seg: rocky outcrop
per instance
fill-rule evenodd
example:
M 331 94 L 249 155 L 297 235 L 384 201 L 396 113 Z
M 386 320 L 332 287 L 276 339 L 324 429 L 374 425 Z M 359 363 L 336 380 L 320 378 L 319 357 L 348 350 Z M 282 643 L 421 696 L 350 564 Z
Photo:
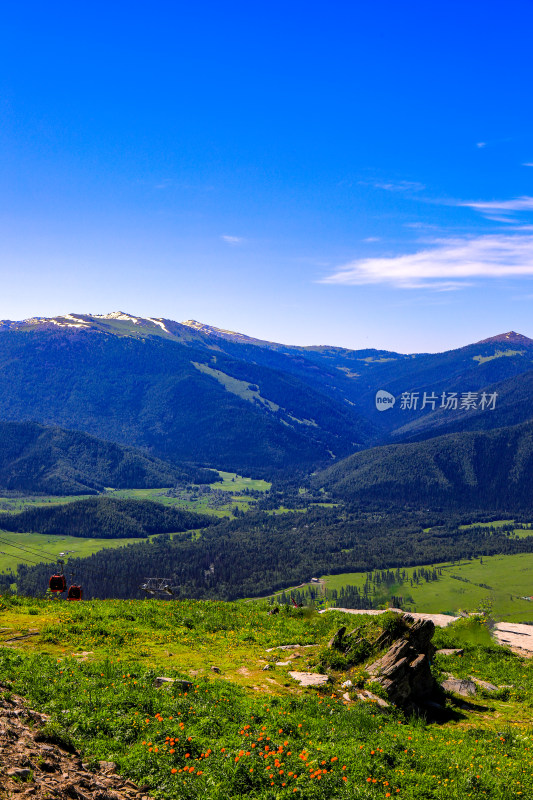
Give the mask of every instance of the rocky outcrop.
M 372 677 L 372 682 L 378 683 L 385 691 L 391 702 L 408 710 L 422 706 L 438 692 L 438 687 L 431 672 L 430 666 L 435 650 L 431 642 L 436 627 L 431 620 L 420 619 L 416 621 L 408 615 L 403 615 L 402 619 L 405 624 L 404 633 L 397 639 L 383 656 L 369 666 L 367 670 Z
M 179 686 L 184 692 L 189 691 L 193 686 L 192 682 L 187 680 L 177 679 L 172 678 L 163 676 L 159 676 L 154 679 L 154 687 L 159 688 L 165 686 L 169 687 L 175 684 Z
M 440 656 L 448 657 L 449 656 L 462 656 L 464 653 L 464 649 L 458 648 L 444 648 L 436 651 L 435 655 Z

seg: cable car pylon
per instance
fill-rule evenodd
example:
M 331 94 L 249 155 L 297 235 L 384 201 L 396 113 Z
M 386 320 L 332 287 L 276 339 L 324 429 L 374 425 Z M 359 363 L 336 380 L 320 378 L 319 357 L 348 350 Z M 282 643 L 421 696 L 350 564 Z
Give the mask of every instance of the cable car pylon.
M 164 595 L 171 596 L 175 595 L 176 586 L 172 586 L 170 579 L 151 577 L 146 579 L 138 588 L 152 596 L 162 596 Z

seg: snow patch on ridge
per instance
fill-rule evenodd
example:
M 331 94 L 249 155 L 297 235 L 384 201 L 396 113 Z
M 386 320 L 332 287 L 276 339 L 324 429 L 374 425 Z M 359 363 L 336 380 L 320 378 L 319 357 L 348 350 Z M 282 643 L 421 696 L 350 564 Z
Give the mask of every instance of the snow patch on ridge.
M 132 321 L 135 324 L 141 324 L 141 319 L 133 316 L 121 311 L 117 311 L 106 314 L 100 315 L 91 315 L 96 319 L 100 319 Z
M 153 318 L 147 318 L 147 320 L 159 326 L 164 331 L 168 333 L 170 333 L 164 324 L 162 320 L 162 318 L 157 319 Z
M 40 317 L 30 318 L 23 320 L 23 324 L 28 325 L 33 325 L 52 324 L 61 327 L 69 327 L 80 328 L 89 325 L 90 323 L 79 318 L 71 314 L 64 314 L 66 315 L 61 315 L 55 318 L 48 318 Z

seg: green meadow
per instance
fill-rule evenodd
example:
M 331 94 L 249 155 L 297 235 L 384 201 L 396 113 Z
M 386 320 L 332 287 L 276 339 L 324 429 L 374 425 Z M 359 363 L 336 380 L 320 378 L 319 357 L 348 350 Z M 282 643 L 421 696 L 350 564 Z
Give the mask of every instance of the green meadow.
M 492 643 L 482 620 L 463 620 L 434 634 L 437 646 L 464 646 L 463 658 L 436 658 L 432 668 L 438 680 L 450 669 L 459 677 L 472 675 L 499 685 L 512 684 L 492 696 L 482 691 L 466 703 L 450 694 L 438 723 L 422 715 L 407 716 L 392 707 L 381 709 L 375 703 L 358 701 L 355 690 L 341 687 L 348 677 L 357 686 L 366 686 L 365 665 L 327 670 L 330 680 L 324 689 L 301 689 L 289 675 L 289 669 L 323 671 L 328 641 L 339 626 L 349 624 L 374 641 L 381 631 L 379 618 L 286 609 L 271 617 L 266 604 L 183 601 L 94 601 L 78 603 L 10 597 L 0 598 L 0 679 L 3 692 L 25 696 L 30 707 L 50 715 L 42 734 L 52 742 L 76 747 L 90 766 L 99 760 L 114 761 L 120 774 L 145 787 L 146 793 L 162 800 L 234 800 L 247 797 L 257 800 L 283 800 L 295 797 L 304 800 L 379 800 L 397 797 L 405 800 L 483 798 L 502 800 L 533 797 L 533 662 Z M 268 650 L 284 644 L 315 645 L 290 651 Z M 174 678 L 176 682 L 157 688 L 156 676 Z
M 219 470 L 219 474 L 223 480 L 213 483 L 213 487 L 234 493 L 240 492 L 246 489 L 265 492 L 270 490 L 271 484 L 263 480 L 240 476 L 235 473 L 224 472 Z
M 242 494 L 246 489 L 258 492 L 267 492 L 272 484 L 262 480 L 244 477 L 234 473 L 219 471 L 220 480 L 210 485 L 213 492 L 206 492 L 205 487 L 198 485 L 176 489 L 168 488 L 148 489 L 108 490 L 113 497 L 124 498 L 146 499 L 192 511 L 209 514 L 220 517 L 230 517 L 236 507 L 241 511 L 246 511 L 257 501 L 252 497 Z M 218 496 L 220 492 L 224 493 L 223 497 Z
M 533 602 L 521 598 L 533 595 L 533 554 L 527 554 L 502 555 L 478 558 L 466 561 L 425 566 L 429 571 L 435 567 L 439 572 L 438 580 L 410 584 L 413 573 L 421 567 L 406 568 L 407 579 L 403 584 L 381 585 L 375 588 L 374 601 L 377 606 L 387 606 L 393 595 L 403 597 L 402 608 L 406 610 L 455 614 L 461 611 L 474 611 L 489 604 L 496 619 L 517 622 L 533 622 Z M 367 579 L 367 573 L 346 573 L 321 576 L 328 590 L 334 589 L 338 590 L 350 584 L 362 589 Z
M 11 571 L 15 572 L 18 564 L 22 563 L 43 562 L 55 563 L 61 552 L 72 558 L 86 557 L 103 549 L 121 547 L 131 543 L 138 543 L 139 539 L 91 539 L 67 536 L 54 536 L 32 533 L 15 533 L 0 530 L 0 573 Z
M 24 496 L 14 494 L 6 496 L 0 496 L 0 511 L 4 511 L 14 513 L 24 510 L 24 508 L 34 506 L 39 506 L 58 505 L 76 501 L 86 499 L 88 495 L 70 495 L 66 496 L 46 495 Z

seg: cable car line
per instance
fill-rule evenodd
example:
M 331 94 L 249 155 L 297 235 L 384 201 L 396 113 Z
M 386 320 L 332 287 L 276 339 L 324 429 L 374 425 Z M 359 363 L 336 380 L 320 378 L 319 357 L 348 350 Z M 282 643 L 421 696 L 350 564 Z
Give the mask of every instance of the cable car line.
M 42 554 L 49 557 L 55 561 L 57 560 L 57 554 L 53 554 L 47 551 L 41 549 L 40 552 L 20 545 L 16 545 L 9 541 L 0 537 L 0 542 L 4 544 L 13 548 L 21 550 L 29 553 L 34 556 L 38 557 Z
M 64 561 L 53 554 L 41 549 L 41 552 L 19 545 L 14 544 L 8 540 L 0 536 L 0 542 L 3 546 L 7 546 L 25 553 L 29 553 L 35 557 L 46 556 L 54 561 L 57 561 L 60 566 L 59 571 L 50 578 L 49 585 L 50 590 L 54 595 L 61 594 L 67 590 L 67 584 L 63 569 Z M 82 586 L 73 582 L 73 574 L 71 577 L 71 584 L 68 589 L 67 600 L 72 601 L 81 601 L 83 598 L 83 591 Z M 35 565 L 40 566 L 43 562 L 38 562 L 31 559 L 26 556 L 25 561 Z

